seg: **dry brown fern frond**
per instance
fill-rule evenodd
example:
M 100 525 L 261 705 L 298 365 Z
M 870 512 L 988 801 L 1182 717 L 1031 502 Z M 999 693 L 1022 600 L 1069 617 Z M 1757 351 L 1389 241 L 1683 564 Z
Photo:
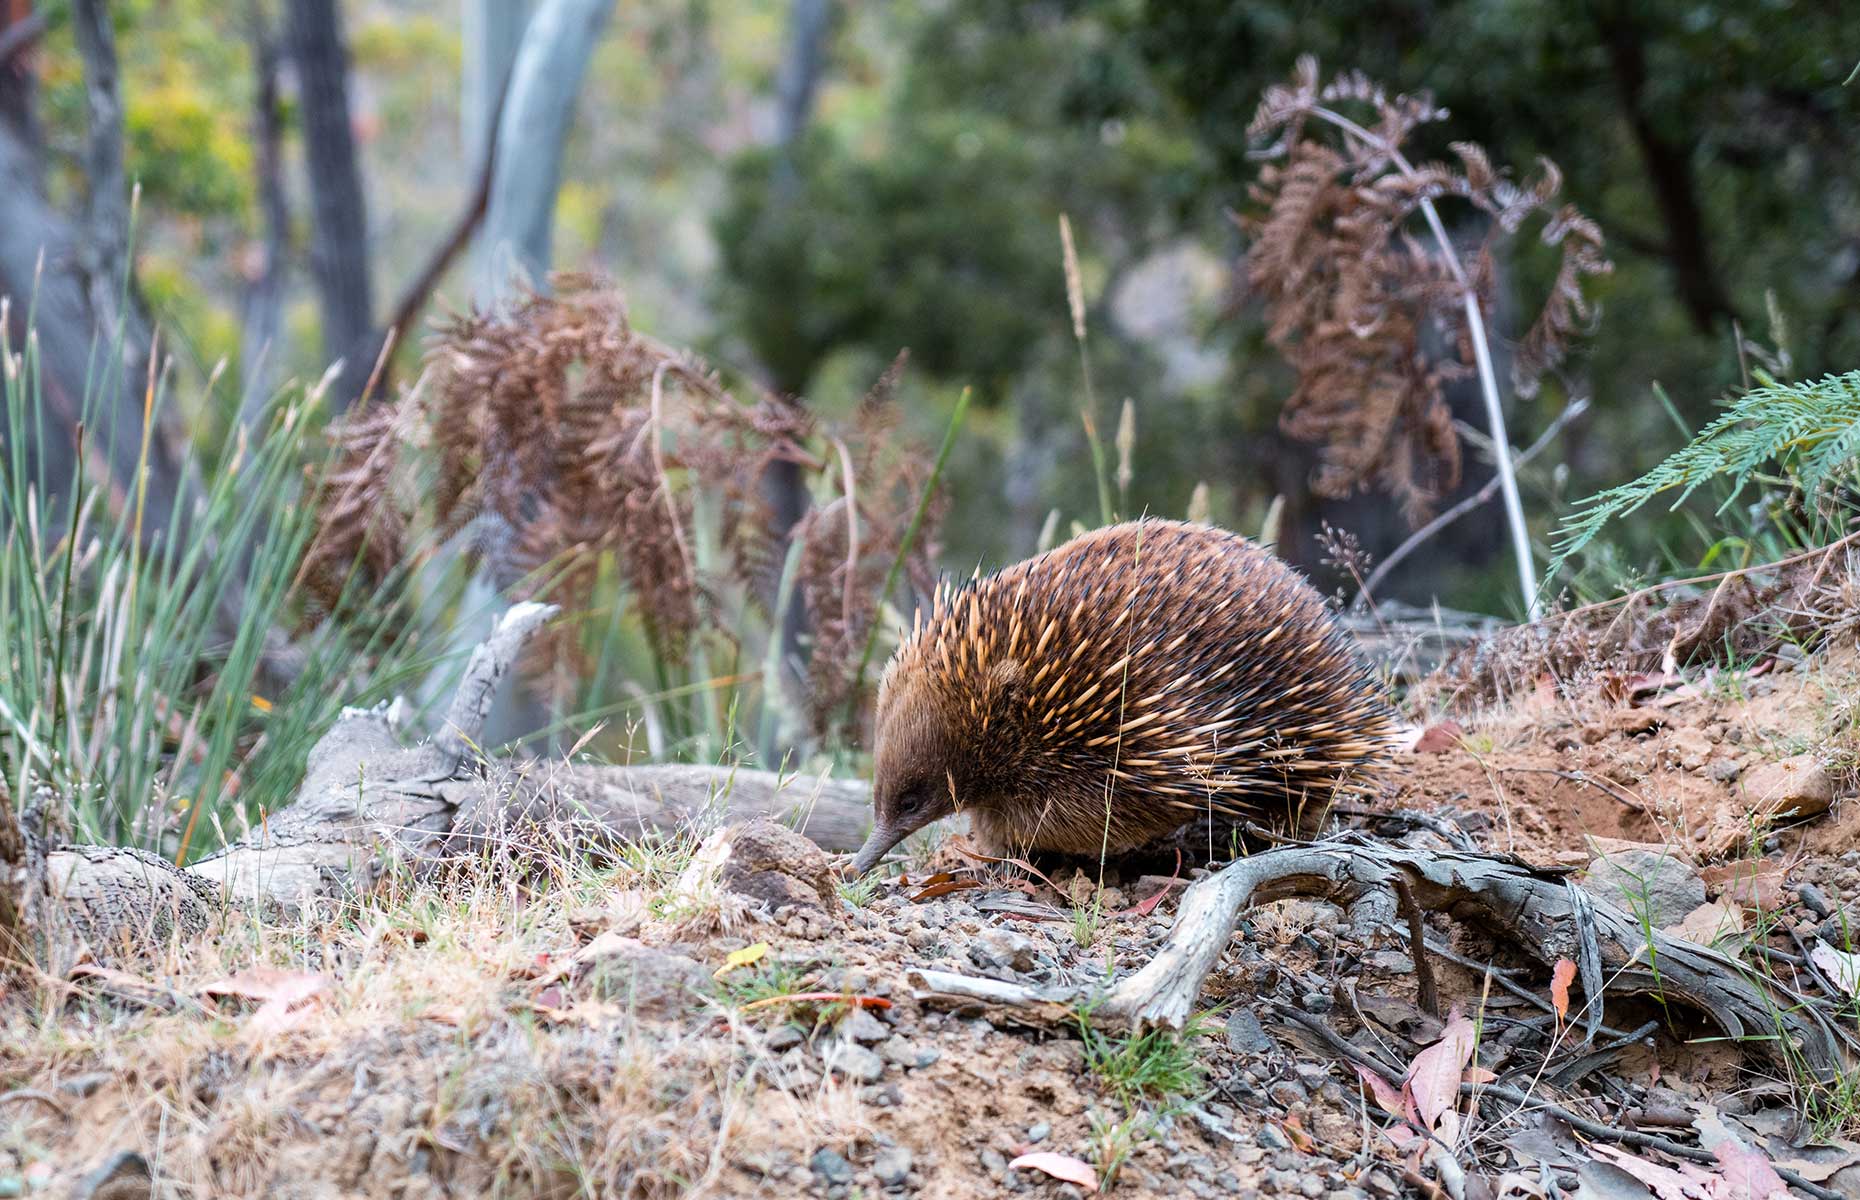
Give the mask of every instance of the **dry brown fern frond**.
M 317 482 L 312 501 L 319 514 L 318 530 L 298 571 L 298 585 L 323 612 L 337 611 L 356 580 L 368 591 L 391 574 L 404 555 L 407 532 L 406 522 L 394 497 L 394 480 L 401 460 L 402 438 L 398 412 L 391 406 L 373 405 L 334 425 L 328 433 L 334 445 L 333 462 Z
M 1402 147 L 1414 130 L 1448 116 L 1426 94 L 1394 95 L 1354 70 L 1324 83 L 1314 59 L 1305 56 L 1288 82 L 1268 89 L 1249 127 L 1267 161 L 1249 192 L 1254 207 L 1239 220 L 1252 239 L 1244 262 L 1248 282 L 1268 308 L 1267 336 L 1299 376 L 1280 418 L 1287 433 L 1322 447 L 1313 489 L 1323 496 L 1343 496 L 1369 486 L 1389 491 L 1417 524 L 1460 477 L 1461 452 L 1444 394 L 1444 384 L 1472 372 L 1474 360 L 1464 298 L 1488 304 L 1497 279 L 1495 244 L 1542 217 L 1541 241 L 1561 252 L 1555 283 L 1512 359 L 1513 384 L 1521 395 L 1533 394 L 1542 375 L 1558 364 L 1593 310 L 1583 292 L 1585 278 L 1609 271 L 1598 227 L 1570 206 L 1554 207 L 1562 176 L 1546 159 L 1535 179 L 1520 183 L 1495 167 L 1482 147 L 1464 142 L 1451 146 L 1458 162 L 1409 162 Z M 1436 202 L 1455 198 L 1486 218 L 1486 231 L 1466 263 L 1434 224 Z M 1419 236 L 1423 219 L 1436 240 L 1431 245 Z
M 525 297 L 505 312 L 460 316 L 436 330 L 420 382 L 398 401 L 375 404 L 339 429 L 339 464 L 319 494 L 318 531 L 304 566 L 306 583 L 332 595 L 350 580 L 372 589 L 403 563 L 418 529 L 428 545 L 459 536 L 510 599 L 545 597 L 573 612 L 591 607 L 604 577 L 617 577 L 659 661 L 682 664 L 699 636 L 759 660 L 745 642 L 769 632 L 747 622 L 743 598 L 766 610 L 781 568 L 774 549 L 789 532 L 777 529 L 760 481 L 773 461 L 794 464 L 822 508 L 809 515 L 797 590 L 817 628 L 808 708 L 821 727 L 852 687 L 847 645 L 864 643 L 878 612 L 882 584 L 927 474 L 923 452 L 900 441 L 886 411 L 895 365 L 845 432 L 822 427 L 806 407 L 769 396 L 744 405 L 696 357 L 635 331 L 618 292 L 583 278 L 558 277 L 555 295 Z M 560 699 L 564 675 L 586 674 L 590 666 L 572 621 L 542 637 L 525 669 Z M 907 561 L 913 580 L 927 574 L 932 542 L 925 537 Z

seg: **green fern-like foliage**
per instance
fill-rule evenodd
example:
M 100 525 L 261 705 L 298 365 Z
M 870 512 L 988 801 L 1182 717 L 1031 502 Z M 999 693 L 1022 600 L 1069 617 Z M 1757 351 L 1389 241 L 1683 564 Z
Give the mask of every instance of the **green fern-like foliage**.
M 1671 506 L 1677 508 L 1702 486 L 1721 480 L 1731 485 L 1717 511 L 1722 514 L 1764 467 L 1778 468 L 1797 483 L 1808 501 L 1822 496 L 1852 470 L 1860 454 L 1860 370 L 1809 382 L 1783 383 L 1759 374 L 1760 385 L 1744 394 L 1688 444 L 1639 479 L 1597 494 L 1579 503 L 1558 534 L 1555 555 L 1546 578 L 1552 580 L 1572 557 L 1588 547 L 1609 523 L 1636 510 L 1654 498 L 1677 490 Z

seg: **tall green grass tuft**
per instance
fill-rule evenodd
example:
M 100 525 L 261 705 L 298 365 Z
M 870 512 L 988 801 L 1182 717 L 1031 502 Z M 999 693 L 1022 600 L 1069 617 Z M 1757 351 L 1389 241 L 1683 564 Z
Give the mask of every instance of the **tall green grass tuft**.
M 44 479 L 32 441 L 60 428 L 40 385 L 36 338 L 17 351 L 0 332 L 7 437 L 0 455 L 0 767 L 15 798 L 49 785 L 64 800 L 63 823 L 73 840 L 136 846 L 179 859 L 192 857 L 257 824 L 291 798 L 310 746 L 347 703 L 365 703 L 390 695 L 423 672 L 417 624 L 383 614 L 294 636 L 293 582 L 312 528 L 305 469 L 323 457 L 315 390 L 298 389 L 275 400 L 253 429 L 235 425 L 213 457 L 214 469 L 163 528 L 148 528 L 142 504 L 150 472 L 146 438 L 136 478 L 120 485 L 80 466 L 71 479 Z M 119 434 L 102 415 L 114 410 L 93 385 L 82 400 L 79 463 Z M 148 396 L 145 425 L 151 427 L 169 395 L 159 386 Z M 207 399 L 237 409 L 237 395 Z

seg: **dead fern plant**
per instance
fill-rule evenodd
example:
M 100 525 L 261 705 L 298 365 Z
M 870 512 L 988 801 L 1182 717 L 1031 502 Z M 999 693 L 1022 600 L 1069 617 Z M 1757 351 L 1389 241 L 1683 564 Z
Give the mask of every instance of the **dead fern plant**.
M 731 660 L 756 662 L 768 635 L 785 537 L 798 546 L 793 586 L 813 631 L 805 707 L 819 733 L 846 707 L 856 655 L 881 607 L 880 589 L 929 475 L 926 457 L 898 436 L 892 394 L 898 363 L 863 402 L 848 429 L 827 428 L 803 408 L 766 395 L 745 404 L 697 358 L 634 330 L 619 292 L 582 277 L 558 277 L 553 296 L 531 295 L 504 312 L 461 316 L 436 331 L 419 381 L 400 398 L 354 414 L 332 432 L 339 454 L 318 495 L 319 527 L 300 576 L 307 591 L 330 610 L 346 595 L 370 594 L 412 557 L 459 537 L 509 599 L 547 598 L 573 613 L 591 608 L 602 578 L 617 574 L 661 665 L 684 665 L 696 636 L 720 641 Z M 542 639 L 527 669 L 561 701 L 560 680 L 589 674 L 591 655 L 578 623 L 569 620 Z M 761 481 L 776 460 L 797 464 L 816 505 L 791 531 L 778 528 Z M 928 577 L 934 539 L 920 539 L 906 561 L 914 577 Z
M 1238 219 L 1252 239 L 1244 262 L 1248 283 L 1267 305 L 1269 340 L 1296 371 L 1297 382 L 1281 413 L 1282 426 L 1290 435 L 1322 447 L 1313 490 L 1332 498 L 1375 487 L 1397 498 L 1416 525 L 1460 478 L 1461 448 L 1443 392 L 1447 383 L 1479 372 L 1498 446 L 1508 446 L 1483 323 L 1497 280 L 1497 248 L 1535 219 L 1541 242 L 1561 252 L 1555 283 L 1512 355 L 1512 388 L 1528 397 L 1592 316 L 1583 281 L 1610 269 L 1599 228 L 1571 205 L 1556 203 L 1562 175 L 1547 159 L 1531 181 L 1514 182 L 1475 143 L 1453 143 L 1454 162 L 1410 163 L 1402 148 L 1416 129 L 1448 117 L 1427 95 L 1391 94 L 1354 70 L 1323 82 L 1315 58 L 1300 58 L 1290 82 L 1268 89 L 1249 127 L 1266 161 L 1249 193 L 1254 206 Z M 1465 257 L 1448 234 L 1436 204 L 1451 197 L 1485 217 L 1484 233 Z M 1530 555 L 1514 486 L 1507 483 L 1507 503 L 1523 568 Z M 1525 568 L 1527 600 L 1535 602 L 1535 571 Z M 1501 453 L 1501 469 L 1509 481 L 1509 457 Z

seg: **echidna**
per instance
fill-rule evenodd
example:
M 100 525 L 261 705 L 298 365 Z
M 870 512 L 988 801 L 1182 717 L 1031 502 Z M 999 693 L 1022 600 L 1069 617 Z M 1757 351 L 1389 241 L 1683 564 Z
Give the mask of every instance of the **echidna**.
M 989 577 L 942 589 L 883 673 L 877 708 L 873 831 L 853 863 L 855 873 L 868 870 L 905 836 L 954 811 L 968 812 L 974 833 L 998 849 L 1038 849 L 1095 855 L 1137 847 L 1208 811 L 1309 824 L 1338 796 L 1362 791 L 1388 753 L 1394 730 L 1392 709 L 1319 595 L 1295 571 L 1241 536 L 1202 525 L 1149 519 L 1098 529 Z

